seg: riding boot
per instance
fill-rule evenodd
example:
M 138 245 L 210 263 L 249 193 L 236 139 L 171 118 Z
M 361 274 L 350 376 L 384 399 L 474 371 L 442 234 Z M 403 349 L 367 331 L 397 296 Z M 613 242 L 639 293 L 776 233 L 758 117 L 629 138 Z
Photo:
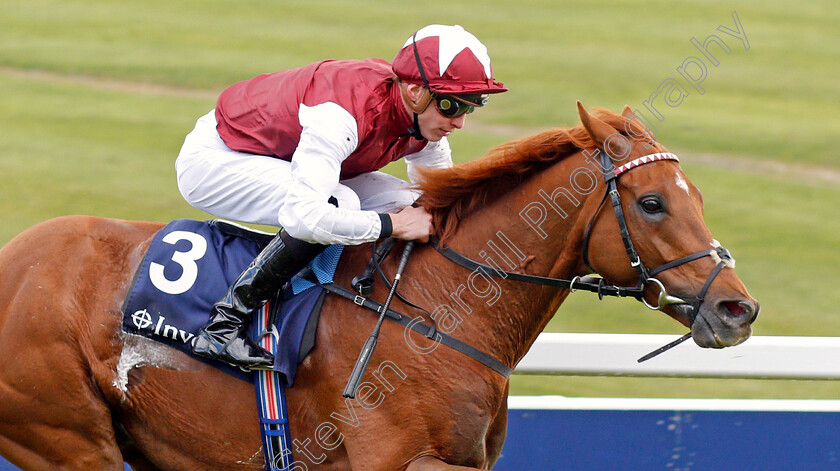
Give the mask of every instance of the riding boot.
M 198 334 L 192 351 L 197 355 L 226 362 L 244 369 L 272 369 L 274 359 L 272 355 L 253 341 L 246 330 L 247 322 L 251 317 L 251 312 L 260 307 L 273 296 L 289 280 L 325 249 L 325 245 L 302 242 L 291 237 L 282 229 L 261 252 L 245 271 L 240 274 L 221 299 L 214 304 L 209 321 Z

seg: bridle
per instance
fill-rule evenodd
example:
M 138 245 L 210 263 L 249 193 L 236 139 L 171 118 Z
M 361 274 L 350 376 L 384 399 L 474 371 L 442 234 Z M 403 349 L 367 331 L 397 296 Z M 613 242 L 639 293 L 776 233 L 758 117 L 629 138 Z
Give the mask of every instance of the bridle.
M 621 237 L 631 265 L 637 273 L 637 283 L 635 287 L 625 287 L 607 284 L 603 278 L 577 276 L 570 280 L 545 277 L 509 272 L 474 261 L 449 248 L 443 248 L 435 239 L 431 243 L 435 249 L 453 262 L 471 270 L 481 270 L 484 274 L 527 283 L 566 288 L 571 291 L 584 290 L 597 293 L 601 299 L 605 296 L 625 296 L 634 297 L 651 310 L 661 310 L 667 306 L 678 304 L 688 304 L 692 308 L 689 314 L 689 328 L 693 325 L 707 292 L 717 275 L 726 267 L 734 267 L 735 262 L 728 250 L 722 247 L 714 240 L 712 250 L 700 251 L 663 264 L 650 270 L 641 259 L 634 245 L 628 228 L 617 185 L 618 178 L 625 173 L 645 164 L 666 160 L 679 162 L 678 157 L 671 153 L 655 153 L 640 157 L 616 168 L 611 159 L 605 152 L 599 151 L 606 191 L 597 211 L 587 225 L 583 242 L 583 258 L 586 265 L 594 272 L 589 262 L 589 247 L 593 227 L 607 200 L 610 199 L 618 224 Z M 712 257 L 716 264 L 697 296 L 693 300 L 688 300 L 668 294 L 662 282 L 655 277 L 665 271 L 708 256 Z M 644 289 L 649 285 L 656 285 L 659 291 L 656 305 L 647 302 L 644 296 Z M 690 333 L 644 357 L 640 361 L 648 359 L 692 337 Z
M 599 151 L 606 191 L 597 210 L 587 225 L 583 240 L 583 258 L 586 265 L 594 272 L 589 262 L 589 247 L 593 226 L 609 198 L 619 227 L 621 237 L 632 267 L 636 270 L 638 280 L 636 286 L 629 287 L 608 284 L 603 277 L 576 276 L 570 280 L 509 272 L 496 267 L 477 262 L 448 247 L 442 247 L 437 239 L 430 240 L 430 245 L 449 260 L 472 271 L 479 271 L 483 274 L 514 281 L 567 289 L 572 292 L 582 290 L 597 293 L 601 300 L 604 296 L 633 297 L 652 310 L 661 310 L 667 306 L 678 304 L 688 304 L 693 308 L 689 315 L 689 326 L 693 325 L 710 285 L 724 268 L 733 267 L 735 263 L 728 250 L 713 241 L 712 250 L 700 251 L 663 264 L 651 270 L 642 261 L 632 241 L 617 186 L 617 179 L 626 172 L 649 163 L 667 160 L 679 162 L 677 156 L 671 153 L 656 153 L 637 158 L 617 168 L 607 154 Z M 373 271 L 388 253 L 395 242 L 391 240 L 379 249 L 373 244 L 373 256 L 365 272 L 354 278 L 352 284 L 357 293 L 343 288 L 333 283 L 321 284 L 327 291 L 344 297 L 359 305 L 377 312 L 385 311 L 388 317 L 431 339 L 436 338 L 442 343 L 476 360 L 507 378 L 513 370 L 491 356 L 437 330 L 434 320 L 431 326 L 416 322 L 409 317 L 389 309 L 365 296 L 372 291 Z M 655 277 L 665 271 L 708 256 L 712 257 L 716 264 L 697 296 L 691 301 L 667 294 L 664 284 Z M 639 362 L 649 359 L 691 338 L 690 332 L 680 338 L 640 358 Z M 659 289 L 657 304 L 653 306 L 644 299 L 644 289 L 652 283 Z M 401 298 L 407 305 L 429 312 Z
M 679 161 L 678 157 L 671 153 L 654 153 L 636 159 L 617 168 L 613 164 L 611 158 L 604 152 L 600 151 L 599 154 L 607 188 L 605 194 L 597 211 L 588 224 L 584 235 L 583 246 L 583 258 L 586 265 L 592 269 L 589 260 L 589 248 L 592 228 L 608 198 L 610 199 L 619 228 L 621 237 L 632 268 L 636 269 L 638 281 L 637 286 L 643 289 L 646 285 L 655 284 L 659 290 L 658 305 L 652 305 L 643 298 L 639 299 L 651 310 L 660 310 L 669 305 L 678 304 L 689 304 L 692 308 L 689 318 L 691 326 L 711 284 L 724 267 L 734 267 L 735 262 L 728 250 L 720 246 L 717 241 L 713 241 L 713 249 L 697 252 L 663 264 L 651 270 L 643 262 L 637 252 L 631 238 L 622 206 L 619 192 L 617 188 L 617 179 L 623 174 L 644 164 L 666 160 Z M 711 257 L 718 262 L 698 294 L 693 300 L 689 301 L 668 294 L 661 281 L 654 277 L 660 273 L 707 256 Z

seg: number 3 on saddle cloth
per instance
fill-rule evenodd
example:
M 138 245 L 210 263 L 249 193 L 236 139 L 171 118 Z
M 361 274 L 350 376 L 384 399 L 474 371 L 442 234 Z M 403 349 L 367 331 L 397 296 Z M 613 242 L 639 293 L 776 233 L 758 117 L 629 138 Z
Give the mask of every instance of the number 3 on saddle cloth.
M 274 236 L 220 220 L 203 221 L 180 219 L 171 222 L 155 235 L 137 271 L 123 306 L 123 332 L 140 335 L 165 344 L 189 354 L 197 332 L 208 321 L 212 306 Z M 297 365 L 314 346 L 314 334 L 324 290 L 308 281 L 295 277 L 275 299 L 266 305 L 275 327 L 276 349 L 274 371 L 283 375 L 287 386 L 292 386 Z M 311 267 L 321 283 L 331 283 L 343 246 L 331 246 L 312 262 Z M 224 363 L 207 361 L 211 365 L 240 378 L 251 381 L 250 374 Z
M 196 333 L 208 321 L 212 306 L 274 236 L 218 220 L 202 221 L 179 219 L 168 224 L 155 235 L 137 271 L 123 306 L 122 331 L 158 341 L 190 355 Z M 325 290 L 296 276 L 275 299 L 255 312 L 252 330 L 256 337 L 265 332 L 269 323 L 274 324 L 273 332 L 258 339 L 261 346 L 275 354 L 274 372 L 247 373 L 230 365 L 195 357 L 236 377 L 256 384 L 267 469 L 285 469 L 291 457 L 287 436 L 283 441 L 283 429 L 287 430 L 283 386 L 292 387 L 297 366 L 314 346 L 315 331 Z M 343 246 L 334 245 L 327 248 L 309 265 L 321 283 L 331 283 Z M 276 398 L 269 397 L 268 390 L 281 392 Z M 266 440 L 277 442 L 273 448 Z M 272 382 L 271 387 L 265 387 L 265 382 Z

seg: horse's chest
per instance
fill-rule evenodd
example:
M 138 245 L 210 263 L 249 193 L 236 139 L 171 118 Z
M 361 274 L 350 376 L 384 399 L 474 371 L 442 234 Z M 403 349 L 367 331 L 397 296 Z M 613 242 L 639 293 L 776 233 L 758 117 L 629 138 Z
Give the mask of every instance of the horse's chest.
M 499 404 L 490 404 L 475 395 L 475 391 L 464 390 L 459 393 L 450 394 L 441 399 L 440 408 L 447 411 L 446 417 L 440 419 L 434 427 L 429 430 L 433 440 L 438 442 L 439 452 L 451 463 L 474 466 L 482 466 L 487 460 L 489 455 L 495 455 L 499 452 L 493 449 L 495 444 L 501 442 L 504 434 L 504 423 L 499 423 Z

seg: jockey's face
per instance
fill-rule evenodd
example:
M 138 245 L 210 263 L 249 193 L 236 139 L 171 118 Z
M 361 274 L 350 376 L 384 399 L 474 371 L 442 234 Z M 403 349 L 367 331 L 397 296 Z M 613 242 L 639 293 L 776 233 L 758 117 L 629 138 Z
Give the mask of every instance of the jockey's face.
M 444 137 L 450 134 L 455 130 L 463 127 L 466 120 L 466 114 L 462 114 L 458 116 L 450 118 L 445 116 L 441 113 L 433 100 L 431 101 L 424 111 L 418 114 L 418 123 L 422 136 L 428 140 L 434 142 L 440 141 Z M 418 85 L 410 84 L 406 86 L 406 93 L 409 99 L 413 101 L 417 101 L 425 91 Z M 410 115 L 414 112 L 406 106 L 406 108 Z
M 456 129 L 460 129 L 464 126 L 466 119 L 466 114 L 462 114 L 453 118 L 445 117 L 432 102 L 424 112 L 418 115 L 418 121 L 421 134 L 429 141 L 435 142 L 448 135 Z

